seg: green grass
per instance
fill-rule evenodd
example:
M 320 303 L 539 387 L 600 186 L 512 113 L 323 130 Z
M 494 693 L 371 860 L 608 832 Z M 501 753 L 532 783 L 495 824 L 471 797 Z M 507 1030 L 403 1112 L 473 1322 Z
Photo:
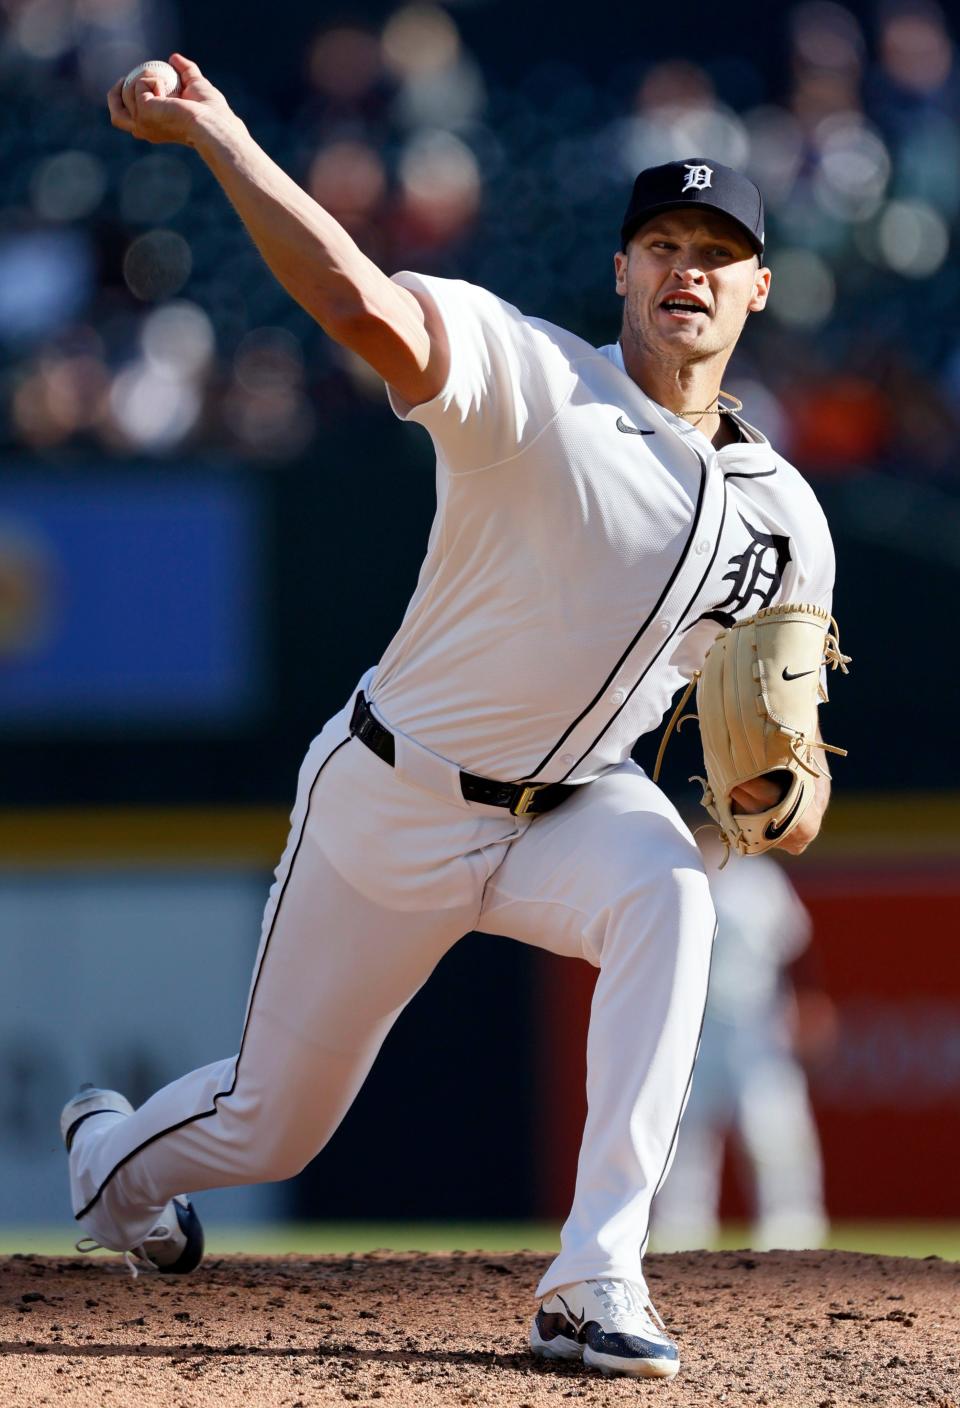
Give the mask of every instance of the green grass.
M 455 1224 L 435 1223 L 293 1223 L 236 1227 L 215 1224 L 207 1228 L 207 1247 L 213 1255 L 237 1252 L 261 1255 L 297 1252 L 306 1254 L 362 1252 L 379 1249 L 432 1251 L 477 1250 L 500 1252 L 524 1249 L 546 1254 L 558 1249 L 558 1225 L 546 1223 Z M 934 1254 L 944 1259 L 960 1261 L 960 1223 L 912 1222 L 835 1222 L 827 1246 L 881 1254 L 922 1257 Z M 23 1253 L 63 1256 L 74 1254 L 75 1231 L 70 1228 L 12 1228 L 0 1228 L 0 1255 Z M 750 1246 L 749 1228 L 744 1224 L 726 1224 L 716 1246 L 723 1250 Z
M 374 1250 L 418 1251 L 483 1250 L 499 1252 L 525 1249 L 545 1253 L 556 1251 L 559 1246 L 559 1225 L 547 1223 L 343 1223 L 294 1223 L 239 1226 L 208 1224 L 205 1229 L 207 1250 L 214 1254 L 240 1252 L 265 1255 L 297 1252 L 310 1254 L 362 1252 Z M 68 1228 L 0 1227 L 0 1255 L 31 1252 L 46 1255 L 73 1255 L 78 1231 Z
M 935 1255 L 945 1260 L 960 1260 L 960 1222 L 939 1222 L 917 1220 L 900 1222 L 868 1222 L 838 1221 L 833 1223 L 825 1246 L 830 1249 L 840 1249 L 888 1255 L 916 1257 Z M 750 1230 L 747 1224 L 727 1223 L 716 1243 L 717 1249 L 738 1249 L 750 1246 Z

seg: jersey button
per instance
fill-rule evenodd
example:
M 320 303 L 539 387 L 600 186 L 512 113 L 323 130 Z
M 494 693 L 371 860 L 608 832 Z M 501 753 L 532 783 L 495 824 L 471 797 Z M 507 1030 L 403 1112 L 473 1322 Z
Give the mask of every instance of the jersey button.
M 657 623 L 657 629 L 663 634 L 668 634 L 671 629 L 671 624 L 669 620 L 665 618 L 661 618 Z
M 626 698 L 626 691 L 621 688 L 617 688 L 610 694 L 609 699 L 610 703 L 616 705 L 622 704 Z
M 709 551 L 710 545 L 709 540 L 704 539 L 697 543 L 695 551 L 700 555 L 704 555 Z
M 559 761 L 563 767 L 568 768 L 574 764 L 575 760 L 574 755 L 567 753 L 560 756 Z

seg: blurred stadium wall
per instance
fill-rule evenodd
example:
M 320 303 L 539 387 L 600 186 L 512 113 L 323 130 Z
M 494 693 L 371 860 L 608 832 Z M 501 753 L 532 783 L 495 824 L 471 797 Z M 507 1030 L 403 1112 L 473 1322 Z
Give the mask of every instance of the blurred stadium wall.
M 805 1064 L 823 1154 L 826 1205 L 833 1219 L 955 1219 L 957 1214 L 955 1162 L 960 1150 L 960 973 L 955 952 L 960 895 L 960 837 L 954 796 L 905 794 L 839 799 L 832 808 L 815 853 L 785 867 L 813 919 L 813 942 L 803 964 L 832 1002 L 829 1037 Z M 542 1214 L 562 1218 L 573 1186 L 580 1130 L 585 1116 L 583 1047 L 593 987 L 593 972 L 579 963 L 569 975 L 557 960 L 538 956 L 537 986 L 544 998 L 540 1008 L 540 1083 L 565 1094 L 541 1111 L 538 1131 L 544 1167 L 553 1170 Z M 742 1219 L 752 1208 L 753 1187 L 743 1149 L 732 1139 L 726 1149 L 721 1215 Z M 557 1043 L 556 1033 L 569 1030 L 577 1039 Z
M 4 1174 L 5 1219 L 21 1216 L 58 1156 L 54 1125 L 62 1094 L 79 1078 L 132 1080 L 135 1092 L 234 1045 L 259 909 L 306 743 L 388 641 L 415 580 L 432 513 L 432 459 L 426 437 L 395 426 L 378 384 L 328 342 L 270 279 L 209 175 L 187 152 L 135 144 L 108 127 L 101 95 L 132 63 L 178 46 L 198 59 L 266 147 L 384 264 L 471 279 L 600 343 L 617 335 L 609 268 L 625 194 L 640 165 L 702 151 L 748 170 L 768 196 L 773 300 L 748 329 L 730 381 L 748 413 L 810 477 L 833 523 L 838 559 L 836 610 L 855 671 L 833 689 L 828 735 L 852 751 L 837 767 L 837 834 L 793 871 L 813 910 L 825 967 L 849 1021 L 841 1062 L 815 1084 L 836 1213 L 947 1213 L 939 1178 L 879 1176 L 880 1146 L 939 1171 L 957 1157 L 956 962 L 943 937 L 957 932 L 952 819 L 960 774 L 943 729 L 958 708 L 952 603 L 960 574 L 960 467 L 958 463 L 960 95 L 956 16 L 929 0 L 686 7 L 682 31 L 625 23 L 621 5 L 555 6 L 550 16 L 495 0 L 442 4 L 356 4 L 330 18 L 305 3 L 274 4 L 269 46 L 258 42 L 262 10 L 155 0 L 2 0 L 0 13 L 0 711 L 5 1147 L 18 1150 L 20 1174 Z M 584 989 L 576 965 L 554 978 L 518 947 L 473 939 L 450 957 L 398 1029 L 332 1150 L 281 1199 L 300 1215 L 518 1215 L 555 1210 L 576 1115 L 549 1073 L 578 1054 L 556 1015 Z M 684 739 L 671 747 L 669 783 L 680 791 L 691 769 Z

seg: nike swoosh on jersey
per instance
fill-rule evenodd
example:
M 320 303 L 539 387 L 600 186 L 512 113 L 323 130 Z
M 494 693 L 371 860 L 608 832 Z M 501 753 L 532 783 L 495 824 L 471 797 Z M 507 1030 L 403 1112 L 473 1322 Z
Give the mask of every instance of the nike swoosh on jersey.
M 816 673 L 815 669 L 802 672 L 792 673 L 784 666 L 782 673 L 783 680 L 788 681 L 794 680 Z
M 646 435 L 653 435 L 656 431 L 645 430 L 632 426 L 625 422 L 621 415 L 617 420 L 616 425 L 618 430 L 625 434 Z

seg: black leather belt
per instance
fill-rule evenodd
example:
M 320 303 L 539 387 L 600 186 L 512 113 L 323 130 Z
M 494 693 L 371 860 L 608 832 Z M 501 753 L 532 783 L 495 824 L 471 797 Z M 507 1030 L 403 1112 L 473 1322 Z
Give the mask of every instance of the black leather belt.
M 508 809 L 514 816 L 537 815 L 551 811 L 577 789 L 576 785 L 560 783 L 508 783 L 486 778 L 461 770 L 460 775 L 461 789 L 465 800 Z M 391 767 L 395 766 L 395 742 L 393 734 L 374 717 L 362 691 L 357 695 L 350 723 L 350 733 Z

